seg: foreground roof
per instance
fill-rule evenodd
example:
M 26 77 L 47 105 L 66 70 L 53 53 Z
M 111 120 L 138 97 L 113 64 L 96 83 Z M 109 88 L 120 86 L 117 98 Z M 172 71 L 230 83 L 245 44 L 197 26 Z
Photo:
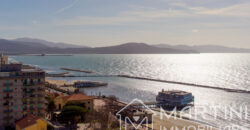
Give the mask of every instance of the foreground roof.
M 66 99 L 68 101 L 76 101 L 89 100 L 94 98 L 89 96 L 88 96 L 84 94 L 72 94 L 74 95 L 67 96 Z
M 34 124 L 36 124 L 38 119 L 42 119 L 43 121 L 43 118 L 36 116 L 32 115 L 28 115 L 30 116 L 27 116 L 23 118 L 16 122 L 16 126 L 17 124 L 20 128 L 21 129 L 25 128 Z

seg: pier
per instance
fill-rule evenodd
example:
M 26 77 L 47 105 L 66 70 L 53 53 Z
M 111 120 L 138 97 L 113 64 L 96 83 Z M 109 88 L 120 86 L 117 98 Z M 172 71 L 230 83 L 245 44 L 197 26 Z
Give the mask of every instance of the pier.
M 68 71 L 73 71 L 78 72 L 91 73 L 95 73 L 93 71 L 87 70 L 76 69 L 70 68 L 65 68 L 64 67 L 60 68 L 60 69 Z
M 174 84 L 176 84 L 190 86 L 203 88 L 207 88 L 220 90 L 230 92 L 241 93 L 245 93 L 250 94 L 250 91 L 248 90 L 232 89 L 228 88 L 218 87 L 206 85 L 197 84 L 184 82 L 174 81 L 165 80 L 149 78 L 133 76 L 125 75 L 81 75 L 83 76 L 77 75 L 55 75 L 50 77 L 115 77 L 128 78 L 133 79 L 144 80 L 160 82 Z

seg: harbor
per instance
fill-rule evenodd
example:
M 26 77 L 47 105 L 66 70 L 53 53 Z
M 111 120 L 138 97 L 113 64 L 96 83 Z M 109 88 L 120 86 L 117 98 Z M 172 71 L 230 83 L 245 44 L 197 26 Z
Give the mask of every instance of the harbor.
M 180 75 L 178 68 L 171 68 L 169 64 L 175 62 L 171 60 L 167 63 L 166 68 L 162 68 L 161 71 L 151 70 L 145 66 L 130 64 L 131 58 L 120 55 L 117 57 L 113 55 L 112 56 L 90 55 L 74 55 L 74 59 L 81 62 L 82 65 L 65 62 L 65 60 L 71 60 L 71 58 L 63 57 L 56 58 L 57 62 L 55 64 L 55 57 L 40 58 L 36 57 L 21 57 L 17 56 L 13 58 L 21 62 L 37 65 L 51 74 L 68 72 L 60 69 L 61 67 L 72 68 L 88 68 L 88 70 L 92 70 L 99 73 L 91 74 L 86 74 L 73 71 L 68 74 L 47 78 L 54 80 L 64 80 L 68 82 L 73 81 L 87 80 L 94 81 L 106 82 L 109 84 L 105 87 L 99 87 L 83 88 L 80 90 L 89 95 L 97 95 L 101 92 L 104 95 L 114 95 L 120 98 L 118 100 L 129 103 L 135 97 L 144 101 L 142 102 L 154 104 L 156 103 L 155 98 L 161 89 L 170 90 L 181 90 L 191 92 L 195 98 L 194 104 L 196 107 L 202 105 L 208 107 L 212 105 L 230 106 L 234 103 L 233 107 L 237 110 L 240 109 L 236 106 L 249 105 L 249 89 L 247 89 L 247 85 L 248 81 L 243 82 L 239 79 L 235 83 L 240 84 L 235 87 L 233 83 L 224 81 L 224 75 L 211 74 L 211 76 L 200 74 L 195 74 L 186 70 L 182 70 Z M 219 119 L 214 121 L 209 118 L 206 120 L 199 116 L 195 122 L 204 122 L 213 126 L 228 125 L 235 122 Z M 131 55 L 141 62 L 149 62 L 153 65 L 160 66 L 157 61 L 161 61 L 154 55 L 149 56 L 151 60 L 144 60 L 135 56 Z M 110 57 L 119 61 L 121 57 L 125 58 L 125 62 L 118 62 L 116 66 L 112 66 L 113 63 L 110 59 Z M 204 57 L 213 57 L 213 55 L 207 54 L 198 55 L 203 59 L 207 59 Z M 224 74 L 230 73 L 228 66 L 222 66 L 224 67 L 223 71 L 228 70 Z M 213 112 L 206 112 L 206 117 L 211 117 Z M 98 58 L 98 60 L 92 60 L 87 63 L 86 62 L 90 56 L 92 59 Z M 212 60 L 214 64 L 213 67 L 217 67 L 217 60 Z M 223 118 L 224 113 L 220 113 L 218 118 Z M 103 67 L 101 63 L 107 64 L 108 66 Z M 219 58 L 226 55 L 216 55 Z M 131 76 L 130 78 L 123 76 L 117 76 L 122 75 Z M 164 59 L 168 59 L 168 56 L 164 55 Z M 99 63 L 100 57 L 104 58 Z M 127 68 L 122 65 L 125 63 L 128 68 Z M 194 80 L 188 80 L 188 77 L 192 78 Z M 155 73 L 149 74 L 147 71 Z M 229 74 L 235 76 L 238 74 Z M 224 101 L 219 103 L 218 100 Z M 58 62 L 64 64 L 56 64 Z M 217 68 L 221 68 L 220 64 Z M 167 76 L 162 75 L 163 72 Z M 235 68 L 238 65 L 234 64 Z M 200 72 L 204 71 L 201 68 Z M 232 57 L 236 55 L 229 55 Z M 153 59 L 154 63 L 151 63 Z M 246 76 L 245 79 L 249 79 Z M 186 85 L 182 83 L 188 83 Z M 197 85 L 201 85 L 198 88 Z M 154 108 L 153 104 L 151 108 Z M 189 57 L 194 57 L 190 55 Z

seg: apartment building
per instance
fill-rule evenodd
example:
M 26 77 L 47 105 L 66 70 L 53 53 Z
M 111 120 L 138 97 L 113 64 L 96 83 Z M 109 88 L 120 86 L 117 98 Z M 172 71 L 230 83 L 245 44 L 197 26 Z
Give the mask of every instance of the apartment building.
M 42 117 L 44 117 L 45 109 L 45 96 L 44 98 L 45 93 L 44 89 L 45 81 L 45 72 L 39 69 L 34 68 L 30 69 L 23 69 L 21 64 L 8 64 L 8 59 L 6 56 L 0 55 L 1 62 L 0 71 L 0 116 L 0 129 L 6 126 L 15 126 L 15 122 L 28 115 L 32 115 Z

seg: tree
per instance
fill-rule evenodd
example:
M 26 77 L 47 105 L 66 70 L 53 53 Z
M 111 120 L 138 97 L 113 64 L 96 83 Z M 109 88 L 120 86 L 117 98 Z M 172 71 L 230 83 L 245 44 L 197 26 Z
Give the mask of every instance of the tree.
M 55 106 L 54 100 L 49 100 L 48 103 L 47 109 L 50 119 L 53 120 L 53 113 L 56 109 L 56 104 Z
M 53 113 L 56 108 L 56 104 L 55 106 L 54 100 L 50 100 L 48 104 L 48 109 L 47 107 L 48 111 L 49 112 L 51 113 L 52 111 Z
M 65 106 L 59 116 L 59 120 L 63 123 L 69 124 L 70 123 L 72 125 L 76 124 L 84 120 L 84 118 L 85 114 L 89 111 L 87 109 L 79 106 Z

